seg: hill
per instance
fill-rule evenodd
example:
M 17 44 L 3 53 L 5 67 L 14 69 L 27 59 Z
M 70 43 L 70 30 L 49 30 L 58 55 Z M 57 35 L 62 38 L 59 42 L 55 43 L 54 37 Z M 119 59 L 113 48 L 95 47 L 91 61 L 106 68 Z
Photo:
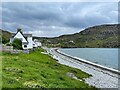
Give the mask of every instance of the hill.
M 43 46 L 51 47 L 55 47 L 70 48 L 77 48 L 75 47 L 82 48 L 116 48 L 120 47 L 120 45 L 118 41 L 118 39 L 120 32 L 119 33 L 118 29 L 120 26 L 120 24 L 110 24 L 106 25 L 100 25 L 87 28 L 85 30 L 81 31 L 78 33 L 66 35 L 64 35 L 57 37 L 52 38 L 44 37 L 32 37 L 35 39 L 39 39 L 41 42 Z M 2 30 L 2 42 L 3 44 L 8 42 L 12 34 L 12 33 L 0 29 L 1 32 Z
M 4 30 L 0 29 L 0 35 L 2 38 L 2 43 L 4 44 L 8 42 L 9 42 L 10 37 L 11 39 L 12 33 L 9 32 Z
M 45 38 L 33 37 L 39 39 L 42 43 L 44 46 L 53 47 L 71 48 L 79 47 L 82 48 L 116 48 L 120 47 L 119 43 L 118 42 L 118 33 L 119 35 L 118 29 L 120 26 L 120 24 L 113 24 L 109 25 L 101 25 L 90 27 L 78 33 L 67 35 L 63 35 L 58 37 L 52 38 Z

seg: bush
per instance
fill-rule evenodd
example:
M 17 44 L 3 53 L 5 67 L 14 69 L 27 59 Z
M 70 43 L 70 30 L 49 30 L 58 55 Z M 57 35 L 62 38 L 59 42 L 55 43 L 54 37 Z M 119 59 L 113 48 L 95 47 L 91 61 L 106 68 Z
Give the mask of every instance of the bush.
M 12 46 L 12 44 L 8 43 L 7 42 L 6 46 Z
M 8 40 L 4 37 L 2 35 L 2 44 L 5 44 L 9 42 L 9 40 Z
M 15 38 L 13 42 L 12 43 L 13 48 L 16 49 L 22 49 L 22 41 L 16 38 Z

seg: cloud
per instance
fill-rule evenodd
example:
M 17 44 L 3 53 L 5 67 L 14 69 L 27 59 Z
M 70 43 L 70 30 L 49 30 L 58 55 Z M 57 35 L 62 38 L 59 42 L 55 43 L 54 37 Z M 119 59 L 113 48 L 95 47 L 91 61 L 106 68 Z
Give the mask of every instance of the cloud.
M 118 12 L 118 4 L 116 3 L 102 3 L 89 3 L 85 2 L 73 3 L 60 3 L 46 2 L 48 3 L 43 2 L 35 3 L 22 2 L 20 3 L 11 2 L 7 3 L 3 3 L 2 8 L 2 25 L 3 29 L 15 32 L 18 27 L 20 27 L 27 33 L 32 33 L 33 35 L 40 36 L 40 37 L 47 36 L 51 37 L 58 36 L 64 34 L 68 34 L 77 32 L 81 30 L 90 26 L 95 26 L 93 25 L 112 23 L 117 23 L 118 16 L 117 18 Z

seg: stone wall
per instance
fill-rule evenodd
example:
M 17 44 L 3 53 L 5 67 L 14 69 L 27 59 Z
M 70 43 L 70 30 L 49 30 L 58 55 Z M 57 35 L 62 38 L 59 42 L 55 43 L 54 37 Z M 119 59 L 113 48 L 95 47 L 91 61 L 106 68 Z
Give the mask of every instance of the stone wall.
M 6 51 L 9 52 L 13 51 L 13 46 L 10 46 L 2 45 L 2 51 Z

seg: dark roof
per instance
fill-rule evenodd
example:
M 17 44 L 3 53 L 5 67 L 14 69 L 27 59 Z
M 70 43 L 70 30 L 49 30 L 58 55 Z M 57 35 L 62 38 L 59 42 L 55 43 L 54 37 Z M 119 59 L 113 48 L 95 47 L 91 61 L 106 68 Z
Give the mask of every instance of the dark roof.
M 32 34 L 21 34 L 25 37 L 32 37 Z M 12 37 L 13 37 L 18 33 L 12 33 Z
M 12 33 L 12 39 L 16 34 L 17 33 Z
M 23 34 L 25 38 L 26 37 L 32 37 L 32 34 Z
M 23 44 L 28 44 L 28 42 L 23 42 Z
M 32 37 L 32 34 L 24 34 L 20 32 L 26 40 L 28 44 L 27 37 Z M 17 33 L 13 33 L 12 38 L 19 32 L 17 30 Z

